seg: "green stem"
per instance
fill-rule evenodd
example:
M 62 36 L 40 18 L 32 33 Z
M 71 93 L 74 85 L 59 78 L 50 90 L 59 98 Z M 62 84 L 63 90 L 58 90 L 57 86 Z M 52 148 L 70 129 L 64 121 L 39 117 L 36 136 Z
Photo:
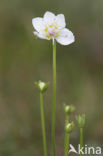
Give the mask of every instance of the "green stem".
M 83 128 L 80 128 L 80 148 L 84 147 L 83 146 Z M 82 156 L 82 153 L 80 153 L 80 156 Z
M 42 129 L 43 141 L 44 155 L 45 156 L 47 156 L 47 150 L 46 139 L 45 126 L 45 121 L 44 114 L 43 101 L 43 95 L 44 94 L 40 93 L 40 97 L 41 109 L 41 119 Z
M 69 132 L 68 134 L 65 130 L 65 134 L 64 147 L 64 156 L 68 156 L 69 148 L 69 140 L 70 142 L 69 137 Z M 67 114 L 65 122 L 65 128 L 66 126 L 69 122 L 69 116 Z
M 53 97 L 52 112 L 52 144 L 53 156 L 56 156 L 56 152 L 55 139 L 55 114 L 56 100 L 56 42 L 54 39 L 53 48 Z

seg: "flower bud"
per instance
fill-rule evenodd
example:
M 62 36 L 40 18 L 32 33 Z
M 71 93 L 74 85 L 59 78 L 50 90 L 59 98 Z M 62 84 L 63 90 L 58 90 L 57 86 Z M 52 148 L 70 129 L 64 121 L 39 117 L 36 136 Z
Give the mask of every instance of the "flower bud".
M 75 111 L 75 107 L 72 105 L 65 105 L 64 103 L 64 109 L 65 113 L 69 115 L 70 114 Z
M 80 115 L 76 116 L 76 119 L 79 127 L 82 128 L 84 127 L 85 123 L 85 114 Z
M 68 123 L 65 128 L 65 129 L 67 133 L 71 133 L 74 127 L 74 122 L 70 122 L 72 123 Z
M 35 83 L 36 88 L 40 91 L 38 92 L 44 93 L 48 88 L 48 83 L 43 82 L 39 80 L 40 81 L 36 82 Z

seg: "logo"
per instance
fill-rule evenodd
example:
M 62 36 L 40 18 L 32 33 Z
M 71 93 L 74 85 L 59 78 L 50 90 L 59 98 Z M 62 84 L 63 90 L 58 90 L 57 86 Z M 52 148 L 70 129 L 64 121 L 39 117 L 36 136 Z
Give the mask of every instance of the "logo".
M 70 145 L 70 149 L 68 154 L 72 152 L 78 154 L 89 154 L 87 155 L 96 154 L 97 155 L 102 154 L 102 150 L 101 147 L 97 146 L 99 147 L 90 147 L 86 145 L 82 147 L 81 148 L 79 143 L 76 151 L 75 147 L 71 144 Z

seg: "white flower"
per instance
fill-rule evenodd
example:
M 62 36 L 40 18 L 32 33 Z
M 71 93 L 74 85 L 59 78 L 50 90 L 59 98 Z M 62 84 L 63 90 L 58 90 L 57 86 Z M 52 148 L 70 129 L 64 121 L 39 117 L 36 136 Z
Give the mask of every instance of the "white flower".
M 38 82 L 35 82 L 35 85 L 39 92 L 43 93 L 44 92 L 48 89 L 48 87 L 49 83 L 42 82 L 40 79 Z
M 45 86 L 45 83 L 44 82 L 40 82 L 39 85 L 39 86 L 42 91 Z
M 71 123 L 68 123 L 66 127 L 68 129 L 70 127 Z
M 68 45 L 74 42 L 75 41 L 73 33 L 69 30 L 70 29 L 65 28 L 66 24 L 64 15 L 63 14 L 59 14 L 56 16 L 52 13 L 47 11 L 44 15 L 44 17 L 43 18 L 37 17 L 38 18 L 33 18 L 32 21 L 33 26 L 36 31 L 34 31 L 34 35 L 38 36 L 39 38 L 48 40 L 52 39 L 54 42 L 54 39 L 59 43 L 63 45 Z
M 66 132 L 68 132 L 68 133 L 72 132 L 72 131 L 74 127 L 74 122 L 70 122 L 72 123 L 68 123 L 66 126 Z

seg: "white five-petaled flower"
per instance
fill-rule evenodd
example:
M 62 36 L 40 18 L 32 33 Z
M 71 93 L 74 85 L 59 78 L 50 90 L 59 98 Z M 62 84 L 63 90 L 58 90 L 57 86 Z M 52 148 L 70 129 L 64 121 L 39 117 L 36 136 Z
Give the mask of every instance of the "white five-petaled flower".
M 38 36 L 39 38 L 48 40 L 52 39 L 54 42 L 54 39 L 59 43 L 63 45 L 68 45 L 74 42 L 75 41 L 73 33 L 70 30 L 66 28 L 65 29 L 66 25 L 65 18 L 63 14 L 59 14 L 56 16 L 52 13 L 47 11 L 44 15 L 44 17 L 43 18 L 37 17 L 38 18 L 33 18 L 32 21 L 33 26 L 36 31 L 34 31 L 34 35 Z

